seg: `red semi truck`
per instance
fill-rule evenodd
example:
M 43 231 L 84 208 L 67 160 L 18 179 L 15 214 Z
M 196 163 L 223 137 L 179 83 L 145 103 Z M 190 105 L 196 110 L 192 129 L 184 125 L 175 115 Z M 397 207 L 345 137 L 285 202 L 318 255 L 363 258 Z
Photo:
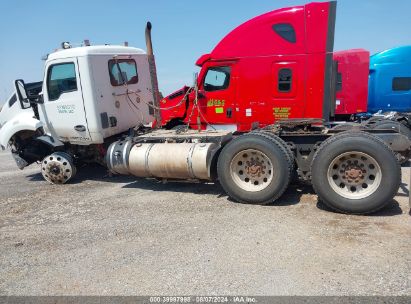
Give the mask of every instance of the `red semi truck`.
M 353 114 L 367 112 L 368 80 L 370 53 L 363 49 L 354 49 L 332 53 L 333 25 L 327 23 L 336 16 L 320 16 L 319 11 L 314 13 L 310 7 L 317 7 L 319 3 L 307 5 L 307 11 L 290 8 L 268 13 L 257 17 L 241 25 L 224 38 L 211 53 L 201 56 L 195 64 L 201 68 L 199 79 L 200 97 L 197 104 L 201 111 L 200 115 L 193 105 L 194 95 L 190 94 L 188 103 L 181 103 L 181 97 L 188 91 L 188 86 L 168 96 L 161 101 L 163 126 L 170 128 L 180 124 L 198 125 L 197 116 L 202 115 L 201 128 L 205 127 L 207 122 L 217 128 L 245 131 L 255 127 L 262 127 L 283 119 L 302 118 L 317 118 L 336 121 L 348 121 Z M 223 83 L 231 77 L 231 83 Z
M 333 53 L 334 33 L 336 13 L 336 2 L 323 2 L 276 10 L 254 18 L 239 26 L 220 41 L 211 53 L 201 56 L 196 63 L 201 69 L 194 88 L 185 87 L 162 99 L 160 103 L 162 126 L 168 129 L 190 128 L 195 129 L 229 130 L 237 133 L 270 126 L 276 123 L 280 126 L 274 128 L 291 150 L 301 178 L 312 181 L 317 192 L 328 197 L 327 204 L 332 205 L 338 201 L 337 197 L 326 193 L 332 191 L 325 180 L 320 181 L 318 174 L 326 173 L 314 169 L 320 161 L 316 150 L 325 151 L 320 147 L 328 145 L 324 142 L 321 146 L 316 145 L 325 139 L 320 135 L 331 134 L 329 130 L 313 131 L 320 121 L 327 122 L 337 114 L 362 111 L 366 110 L 366 103 L 368 68 L 367 60 L 369 56 L 368 52 L 361 50 Z M 337 173 L 328 178 L 342 181 L 351 180 L 350 174 L 355 174 L 358 162 L 354 159 L 345 164 L 337 164 L 324 170 L 330 174 L 333 167 Z M 333 136 L 326 141 L 337 143 L 339 136 L 346 137 L 347 149 L 351 135 L 354 142 L 357 135 L 369 137 L 371 130 L 367 133 L 351 132 Z M 340 106 L 346 99 L 357 98 L 360 103 Z M 348 184 L 337 182 L 337 188 L 355 190 Z M 347 205 L 354 209 L 359 207 L 346 201 Z M 222 185 L 230 194 L 227 184 L 223 180 Z M 336 108 L 337 95 L 341 104 Z M 366 184 L 362 184 L 363 189 L 370 189 Z M 326 162 L 326 156 L 322 153 L 321 158 Z M 405 158 L 409 155 L 403 151 L 402 154 Z M 339 177 L 339 173 L 349 175 Z M 342 83 L 344 90 L 339 90 Z M 377 135 L 382 137 L 383 131 Z M 360 83 L 356 83 L 359 76 Z
M 202 129 L 210 125 L 216 129 L 222 128 L 237 131 L 248 131 L 253 128 L 267 126 L 279 120 L 290 119 L 324 119 L 328 121 L 335 106 L 336 74 L 337 66 L 333 60 L 333 50 L 336 7 L 336 2 L 324 2 L 276 10 L 257 17 L 246 22 L 235 29 L 219 42 L 211 53 L 201 56 L 195 64 L 201 68 L 198 79 L 199 96 L 196 101 L 193 93 L 189 94 L 186 102 L 181 103 L 181 98 L 186 94 L 188 86 L 162 99 L 161 106 L 162 125 L 168 128 L 181 124 L 188 124 L 196 128 L 199 121 Z

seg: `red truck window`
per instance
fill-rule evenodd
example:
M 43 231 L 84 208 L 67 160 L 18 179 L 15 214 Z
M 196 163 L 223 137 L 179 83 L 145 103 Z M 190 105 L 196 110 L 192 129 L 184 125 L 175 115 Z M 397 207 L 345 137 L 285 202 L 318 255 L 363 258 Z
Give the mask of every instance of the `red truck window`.
M 225 66 L 221 66 L 223 67 L 210 67 L 207 71 L 204 82 L 204 90 L 209 92 L 227 89 L 229 86 L 230 81 L 231 67 Z
M 292 83 L 292 70 L 287 68 L 284 68 L 279 70 L 278 81 L 278 91 L 281 92 L 289 92 L 291 91 Z
M 337 78 L 336 91 L 338 92 L 342 91 L 342 73 L 340 72 L 337 73 Z
M 273 30 L 281 37 L 287 41 L 291 43 L 296 43 L 296 34 L 294 28 L 291 24 L 285 23 L 281 23 L 273 25 Z

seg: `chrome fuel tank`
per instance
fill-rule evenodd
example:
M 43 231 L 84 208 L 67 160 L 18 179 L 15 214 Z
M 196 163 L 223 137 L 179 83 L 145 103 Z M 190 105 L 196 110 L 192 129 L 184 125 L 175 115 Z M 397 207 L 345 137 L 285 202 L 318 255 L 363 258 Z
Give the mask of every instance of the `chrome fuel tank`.
M 124 142 L 121 146 L 115 143 L 109 148 L 107 158 L 107 163 L 110 170 L 115 173 L 124 174 L 129 174 L 140 177 L 152 177 L 172 179 L 191 179 L 210 180 L 210 163 L 214 154 L 219 146 L 213 143 L 139 143 L 135 144 L 129 149 L 129 144 Z

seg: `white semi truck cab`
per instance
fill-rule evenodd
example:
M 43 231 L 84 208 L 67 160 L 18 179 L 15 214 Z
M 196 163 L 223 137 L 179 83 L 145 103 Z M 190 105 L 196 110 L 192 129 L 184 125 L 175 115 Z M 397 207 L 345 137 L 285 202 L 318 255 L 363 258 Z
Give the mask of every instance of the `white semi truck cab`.
M 62 142 L 80 145 L 102 144 L 106 138 L 122 133 L 139 124 L 148 124 L 153 122 L 153 116 L 149 114 L 149 102 L 153 103 L 147 56 L 143 50 L 131 47 L 117 46 L 91 46 L 68 49 L 56 52 L 50 55 L 46 62 L 43 90 L 43 101 L 39 106 L 39 118 L 44 124 L 45 132 Z
M 0 113 L 0 144 L 2 149 L 9 147 L 20 169 L 36 161 L 42 161 L 44 157 L 55 152 L 68 152 L 72 156 L 63 155 L 69 164 L 73 162 L 73 156 L 83 160 L 103 162 L 106 145 L 124 135 L 128 134 L 129 130 L 137 126 L 151 126 L 155 120 L 158 89 L 155 75 L 149 75 L 156 68 L 150 67 L 154 62 L 154 57 L 141 49 L 125 46 L 114 46 L 110 45 L 71 47 L 69 43 L 62 43 L 62 48 L 48 55 L 45 63 L 43 83 L 37 83 L 37 90 L 41 85 L 41 89 L 36 92 L 31 91 L 32 84 L 25 84 L 23 80 L 15 80 L 16 91 Z
M 130 128 L 140 124 L 149 124 L 153 122 L 154 118 L 149 109 L 149 103 L 153 104 L 153 92 L 150 80 L 147 56 L 143 50 L 131 47 L 117 46 L 89 46 L 60 50 L 49 55 L 45 65 L 44 79 L 42 89 L 42 96 L 31 103 L 37 106 L 38 115 L 37 120 L 27 131 L 36 131 L 36 126 L 41 125 L 42 131 L 54 139 L 56 145 L 61 145 L 65 143 L 80 145 L 101 144 L 107 138 L 126 131 Z M 1 137 L 1 144 L 4 148 L 14 134 L 10 133 Z M 31 106 L 26 103 L 21 103 L 21 111 Z M 24 99 L 23 96 L 18 96 L 20 100 Z M 2 128 L 7 128 L 7 123 Z

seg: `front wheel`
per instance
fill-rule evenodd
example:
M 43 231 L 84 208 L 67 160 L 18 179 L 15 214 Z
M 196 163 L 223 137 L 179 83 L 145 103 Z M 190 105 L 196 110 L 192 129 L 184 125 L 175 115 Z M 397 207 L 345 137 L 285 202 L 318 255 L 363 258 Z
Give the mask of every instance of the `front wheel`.
M 385 142 L 373 135 L 363 132 L 348 131 L 334 136 L 323 142 L 314 156 L 311 168 L 313 186 L 321 201 L 331 208 L 344 213 L 363 214 L 374 212 L 382 208 L 392 201 L 398 190 L 401 180 L 401 168 L 393 152 Z
M 43 178 L 52 184 L 63 184 L 67 182 L 75 176 L 76 172 L 76 168 L 73 162 L 73 158 L 68 154 L 64 152 L 56 152 L 45 157 L 42 162 L 41 167 Z

